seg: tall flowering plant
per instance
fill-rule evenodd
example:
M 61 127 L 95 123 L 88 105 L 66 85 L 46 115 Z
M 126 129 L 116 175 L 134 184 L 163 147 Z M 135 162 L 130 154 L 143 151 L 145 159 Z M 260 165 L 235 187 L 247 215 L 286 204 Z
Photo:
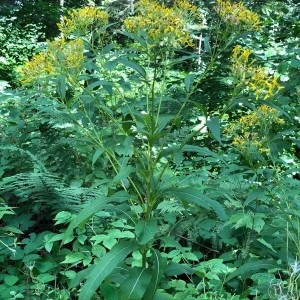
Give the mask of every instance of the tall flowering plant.
M 74 239 L 73 230 L 85 224 L 96 214 L 104 210 L 111 211 L 120 219 L 125 218 L 129 230 L 109 245 L 105 244 L 104 254 L 99 257 L 85 270 L 76 274 L 71 286 L 75 286 L 86 279 L 81 288 L 79 299 L 91 299 L 98 288 L 106 280 L 114 288 L 115 299 L 131 299 L 132 292 L 138 295 L 134 299 L 154 299 L 165 271 L 170 263 L 159 251 L 165 244 L 160 228 L 165 219 L 160 206 L 163 202 L 182 201 L 188 207 L 191 203 L 216 216 L 221 225 L 227 221 L 227 212 L 218 200 L 204 195 L 201 190 L 181 182 L 176 174 L 177 159 L 187 151 L 203 152 L 203 148 L 188 144 L 197 136 L 203 134 L 206 125 L 214 137 L 220 141 L 219 119 L 214 116 L 204 124 L 189 129 L 187 135 L 176 142 L 173 139 L 177 127 L 185 123 L 183 112 L 187 110 L 187 106 L 195 103 L 190 99 L 206 76 L 211 71 L 218 56 L 227 46 L 216 43 L 205 69 L 199 74 L 185 74 L 181 87 L 183 94 L 172 96 L 168 79 L 170 67 L 188 58 L 174 60 L 175 52 L 191 50 L 194 46 L 193 38 L 187 25 L 187 20 L 197 23 L 202 21 L 202 16 L 197 7 L 184 0 L 175 1 L 174 6 L 168 7 L 155 1 L 140 0 L 137 5 L 136 15 L 124 20 L 123 34 L 134 41 L 128 49 L 119 49 L 120 45 L 108 45 L 104 47 L 102 43 L 96 42 L 95 38 L 104 33 L 108 20 L 107 14 L 95 8 L 86 8 L 72 12 L 62 20 L 60 26 L 62 38 L 48 44 L 48 49 L 35 57 L 23 68 L 23 83 L 34 83 L 39 80 L 38 73 L 47 78 L 66 78 L 66 82 L 75 92 L 67 101 L 61 101 L 54 92 L 52 96 L 60 105 L 55 114 L 66 117 L 72 123 L 80 140 L 85 138 L 91 153 L 91 163 L 95 171 L 93 187 L 101 189 L 101 185 L 105 185 L 103 195 L 88 204 L 70 223 L 63 235 L 59 237 L 62 241 L 62 246 Z M 227 6 L 228 2 L 218 1 L 216 10 L 224 23 L 229 22 L 220 10 L 223 4 L 239 27 L 239 32 L 248 29 L 256 29 L 259 23 L 253 15 L 241 5 Z M 125 277 L 116 283 L 109 275 L 125 260 L 122 266 Z M 236 76 L 244 80 L 244 84 L 253 89 L 247 70 L 241 72 L 236 66 Z M 247 60 L 250 54 L 236 51 L 236 63 L 247 67 Z M 94 247 L 100 242 L 98 229 L 94 228 L 97 232 L 89 241 Z M 170 110 L 166 103 L 178 103 L 176 111 Z M 85 54 L 89 51 L 93 51 L 94 56 L 90 61 Z M 59 85 L 61 91 L 66 89 L 62 80 Z M 135 260 L 134 268 L 130 267 L 129 261 Z M 184 260 L 187 252 L 180 250 Z M 265 114 L 265 108 L 261 107 L 260 114 Z M 249 16 L 254 17 L 251 22 L 246 21 Z M 199 58 L 193 53 L 189 58 Z M 138 284 L 132 285 L 132 277 Z M 234 36 L 236 32 L 232 31 L 229 36 Z

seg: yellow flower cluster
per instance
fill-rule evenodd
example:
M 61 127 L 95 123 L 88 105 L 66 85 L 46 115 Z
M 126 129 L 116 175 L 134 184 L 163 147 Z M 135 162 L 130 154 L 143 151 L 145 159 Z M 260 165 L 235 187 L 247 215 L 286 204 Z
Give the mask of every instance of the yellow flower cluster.
M 22 84 L 32 83 L 33 82 L 37 82 L 41 79 L 45 77 L 46 74 L 51 75 L 49 74 L 54 74 L 54 67 L 48 62 L 46 53 L 45 52 L 41 52 L 37 54 L 28 62 L 20 69 L 20 80 Z
M 248 83 L 250 90 L 254 92 L 256 96 L 256 100 L 257 99 L 262 95 L 264 95 L 264 99 L 274 96 L 277 91 L 283 88 L 279 83 L 278 81 L 278 77 L 272 76 L 269 75 L 266 70 L 261 67 L 255 67 L 257 68 L 253 68 L 252 72 L 251 77 L 248 81 Z
M 202 16 L 197 7 L 189 2 L 185 0 L 177 0 L 174 5 L 174 9 L 178 15 L 179 16 L 185 20 L 188 21 L 201 22 L 202 18 Z
M 278 81 L 278 77 L 273 76 L 268 74 L 266 70 L 259 66 L 253 66 L 253 61 L 249 63 L 249 57 L 252 52 L 250 49 L 244 49 L 238 45 L 233 49 L 232 60 L 231 58 L 232 64 L 231 69 L 234 76 L 240 83 L 247 86 L 249 90 L 255 93 L 257 100 L 260 96 L 264 96 L 264 99 L 274 96 L 279 90 L 283 88 Z
M 48 43 L 48 56 L 50 61 L 59 69 L 63 69 L 69 71 L 81 69 L 84 59 L 84 45 L 82 39 L 76 39 L 68 41 L 61 39 Z
M 178 47 L 188 45 L 193 45 L 188 31 L 185 27 L 184 15 L 183 15 L 182 11 L 195 15 L 197 12 L 197 8 L 189 4 L 186 0 L 181 0 L 176 2 L 177 8 L 169 8 L 159 4 L 152 0 L 140 0 L 138 3 L 138 15 L 134 17 L 128 18 L 123 22 L 126 30 L 133 33 L 138 34 L 142 32 L 146 33 L 153 41 L 153 45 L 163 47 L 169 46 Z
M 48 43 L 48 47 L 46 51 L 37 54 L 28 62 L 25 65 L 20 71 L 20 80 L 22 84 L 33 83 L 38 82 L 46 78 L 47 76 L 52 75 L 62 74 L 68 77 L 72 77 L 78 75 L 82 69 L 83 64 L 84 60 L 84 54 L 83 56 L 84 46 L 82 40 L 78 39 L 67 41 L 63 39 L 49 42 Z
M 217 0 L 216 8 L 215 8 L 218 14 L 225 23 L 239 30 L 258 30 L 261 28 L 261 24 L 260 20 L 259 15 L 245 8 L 242 2 L 234 3 L 229 2 L 231 1 L 223 0 Z
M 233 50 L 232 56 L 231 58 L 232 64 L 231 68 L 232 72 L 236 78 L 240 81 L 244 83 L 246 79 L 246 76 L 248 72 L 249 64 L 249 57 L 252 53 L 252 50 L 248 49 L 243 49 L 241 46 L 237 45 Z
M 236 122 L 231 124 L 229 129 L 227 129 L 227 135 L 235 135 L 232 144 L 236 147 L 242 151 L 246 151 L 250 149 L 254 149 L 258 150 L 262 154 L 268 154 L 270 150 L 268 146 L 268 133 L 270 129 L 276 124 L 283 124 L 284 120 L 279 117 L 279 112 L 275 109 L 269 106 L 265 105 L 260 105 L 257 110 L 247 115 L 240 117 Z
M 97 8 L 93 7 L 86 7 L 69 12 L 68 16 L 63 17 L 62 21 L 58 25 L 60 30 L 63 35 L 68 36 L 72 34 L 79 35 L 85 35 L 95 30 L 100 31 L 108 24 L 109 20 L 109 15 L 105 12 Z

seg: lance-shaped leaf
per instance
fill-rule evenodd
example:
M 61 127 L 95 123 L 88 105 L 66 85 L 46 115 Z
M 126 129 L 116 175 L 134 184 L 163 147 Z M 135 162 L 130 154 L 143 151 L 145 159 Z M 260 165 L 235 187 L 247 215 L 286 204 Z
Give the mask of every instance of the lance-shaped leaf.
M 115 245 L 108 253 L 104 254 L 102 258 L 99 263 L 95 264 L 93 268 L 89 274 L 86 281 L 82 287 L 79 296 L 79 300 L 88 300 L 92 298 L 100 285 L 107 276 L 115 269 L 117 265 L 125 259 L 128 255 L 130 253 L 137 250 L 139 246 L 137 245 L 135 241 L 123 241 Z
M 249 276 L 249 274 L 257 273 L 261 270 L 269 270 L 278 267 L 275 261 L 265 260 L 260 260 L 258 261 L 254 261 L 246 263 L 238 268 L 234 271 L 227 277 L 225 279 L 225 283 L 238 276 Z
M 118 182 L 127 178 L 131 173 L 135 171 L 135 168 L 131 166 L 126 166 L 122 168 L 121 169 L 118 174 L 114 177 L 113 181 L 114 183 L 118 183 Z
M 96 213 L 104 209 L 108 203 L 113 202 L 117 202 L 119 203 L 124 201 L 128 199 L 129 198 L 129 194 L 125 192 L 119 192 L 109 197 L 103 196 L 101 196 L 94 200 L 88 205 L 73 219 L 68 227 L 65 232 L 62 240 L 62 244 L 66 243 L 73 232 L 73 229 L 79 226 L 81 226 L 88 222 L 89 219 Z
M 196 77 L 196 74 L 189 74 L 185 77 L 184 81 L 185 87 L 188 92 L 191 90 L 193 84 Z
M 121 58 L 117 61 L 120 63 L 121 63 L 126 66 L 134 70 L 138 73 L 143 77 L 146 77 L 146 72 L 144 68 L 136 63 L 132 61 L 128 60 L 124 58 Z
M 137 267 L 135 267 L 130 269 L 128 278 L 123 282 L 120 288 L 119 295 L 119 300 L 137 300 L 144 299 L 143 297 L 151 279 L 151 269 L 147 268 Z
M 212 151 L 205 147 L 201 147 L 193 145 L 192 145 L 187 144 L 182 147 L 183 152 L 184 151 L 193 152 L 195 152 L 203 156 L 208 156 L 213 157 L 220 160 L 222 159 L 222 157 L 216 153 L 212 152 Z
M 58 75 L 57 78 L 57 90 L 58 94 L 62 100 L 65 100 L 66 96 L 66 89 L 67 91 L 66 84 L 66 80 L 65 76 L 61 75 Z
M 159 251 L 155 249 L 151 249 L 152 253 L 152 255 L 151 259 L 153 264 L 152 271 L 152 275 L 151 280 L 147 287 L 146 291 L 144 295 L 143 300 L 153 300 L 157 290 L 160 282 L 164 274 L 164 272 L 167 267 L 167 259 L 164 257 L 162 257 Z
M 220 203 L 215 200 L 212 199 L 201 193 L 201 192 L 194 188 L 173 188 L 175 189 L 170 189 L 169 192 L 175 197 L 183 201 L 186 201 L 194 203 L 208 210 L 212 210 L 218 216 L 220 220 L 224 221 L 227 220 L 227 216 L 225 211 L 223 207 Z
M 207 120 L 206 124 L 209 129 L 216 140 L 221 144 L 222 144 L 221 137 L 221 129 L 219 117 L 212 117 L 211 119 Z

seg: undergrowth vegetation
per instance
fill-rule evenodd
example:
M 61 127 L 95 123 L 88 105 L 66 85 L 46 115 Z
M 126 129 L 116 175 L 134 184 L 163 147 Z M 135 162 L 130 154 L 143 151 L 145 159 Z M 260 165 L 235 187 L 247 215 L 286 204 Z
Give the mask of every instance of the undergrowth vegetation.
M 300 93 L 299 6 L 292 1 L 283 2 L 272 0 L 255 4 L 220 0 L 208 2 L 182 0 L 170 1 L 133 0 L 126 13 L 117 15 L 109 5 L 98 7 L 90 6 L 68 11 L 58 25 L 60 36 L 49 41 L 21 67 L 15 68 L 17 90 L 2 89 L 0 97 L 1 160 L 0 171 L 0 232 L 0 299 L 103 299 L 108 300 L 219 299 L 300 299 L 300 238 L 299 103 Z M 286 34 L 285 21 L 291 30 Z

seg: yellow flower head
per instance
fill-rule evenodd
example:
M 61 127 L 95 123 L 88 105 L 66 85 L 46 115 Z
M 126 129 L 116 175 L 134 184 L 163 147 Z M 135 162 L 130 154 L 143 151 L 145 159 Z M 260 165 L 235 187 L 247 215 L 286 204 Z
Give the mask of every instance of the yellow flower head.
M 25 65 L 20 71 L 21 79 L 22 84 L 39 82 L 49 76 L 61 74 L 67 77 L 78 76 L 82 69 L 84 60 L 84 46 L 82 40 L 78 39 L 67 41 L 62 39 L 54 41 L 47 43 L 48 47 L 46 51 L 37 54 L 28 62 Z
M 227 0 L 217 0 L 216 11 L 220 17 L 226 24 L 235 28 L 241 31 L 246 30 L 259 30 L 261 27 L 261 23 L 259 17 L 259 15 L 245 8 L 242 2 L 236 3 L 232 3 Z
M 107 13 L 97 8 L 93 7 L 86 7 L 71 11 L 67 16 L 63 17 L 62 21 L 58 25 L 61 32 L 66 36 L 73 34 L 80 35 L 85 35 L 91 32 L 96 31 L 102 31 L 109 21 L 109 17 Z
M 151 38 L 155 46 L 167 46 L 178 47 L 191 44 L 191 40 L 188 32 L 185 27 L 185 23 L 182 15 L 179 15 L 178 10 L 172 8 L 168 8 L 163 5 L 161 5 L 154 1 L 148 0 L 140 0 L 138 3 L 138 16 L 127 18 L 124 23 L 125 29 L 130 32 L 137 34 L 144 32 Z M 179 1 L 177 5 L 186 5 L 185 1 Z M 188 5 L 187 9 L 192 12 L 194 8 Z
M 232 64 L 231 69 L 234 76 L 240 83 L 238 84 L 243 84 L 248 87 L 249 91 L 253 91 L 257 99 L 263 96 L 264 100 L 275 95 L 279 90 L 283 88 L 278 81 L 278 77 L 269 74 L 265 69 L 260 66 L 254 66 L 255 59 L 249 62 L 249 57 L 253 52 L 249 49 L 245 49 L 238 45 L 233 49 L 231 60 Z
M 267 105 L 260 105 L 257 110 L 250 113 L 241 117 L 235 122 L 231 123 L 229 129 L 226 130 L 226 132 L 229 136 L 234 135 L 232 145 L 236 147 L 242 151 L 247 151 L 251 148 L 251 151 L 255 149 L 262 154 L 267 154 L 271 151 L 268 145 L 268 138 L 269 130 L 276 124 L 283 124 L 284 120 L 278 116 L 281 114 L 276 109 L 271 107 Z

